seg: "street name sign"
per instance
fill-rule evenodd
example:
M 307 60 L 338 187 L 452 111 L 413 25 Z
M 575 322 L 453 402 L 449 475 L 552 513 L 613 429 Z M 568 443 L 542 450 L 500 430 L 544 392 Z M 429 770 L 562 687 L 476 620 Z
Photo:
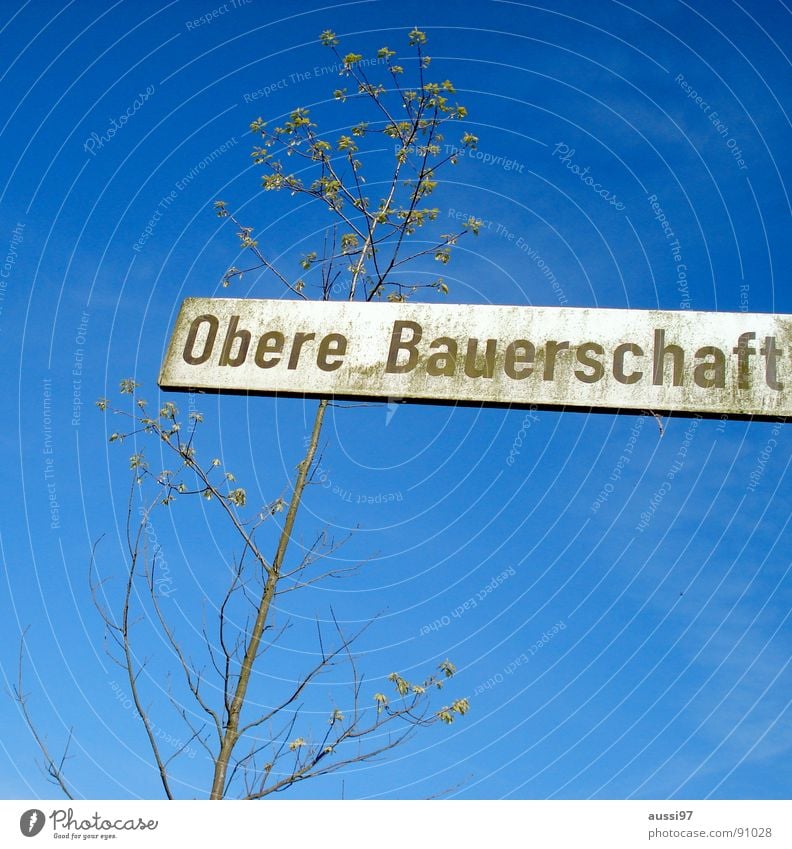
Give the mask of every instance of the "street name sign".
M 460 402 L 784 417 L 792 414 L 792 316 L 773 314 L 513 306 L 295 301 L 244 299 L 188 298 L 182 304 L 158 381 L 162 388 Z

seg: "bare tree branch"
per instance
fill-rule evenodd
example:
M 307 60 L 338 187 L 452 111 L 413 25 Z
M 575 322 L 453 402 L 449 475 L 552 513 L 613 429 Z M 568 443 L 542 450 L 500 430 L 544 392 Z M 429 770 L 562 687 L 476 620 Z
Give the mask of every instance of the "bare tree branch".
M 20 639 L 17 684 L 13 689 L 14 697 L 21 710 L 24 719 L 44 759 L 44 770 L 50 781 L 58 786 L 63 794 L 72 801 L 74 797 L 67 784 L 64 775 L 64 766 L 68 756 L 68 752 L 72 737 L 72 728 L 69 732 L 62 756 L 58 761 L 52 756 L 44 739 L 39 733 L 33 721 L 27 706 L 27 696 L 24 691 L 23 682 L 24 648 L 24 641 L 28 629 L 25 629 Z
M 306 488 L 314 484 L 322 461 L 321 434 L 328 406 L 344 406 L 323 397 L 317 404 L 309 436 L 293 481 L 251 519 L 245 519 L 246 489 L 230 484 L 234 476 L 197 459 L 197 426 L 203 417 L 190 411 L 191 426 L 182 430 L 175 405 L 167 401 L 156 418 L 145 414 L 145 402 L 138 400 L 139 414 L 113 410 L 131 421 L 129 434 L 113 434 L 111 442 L 139 432 L 155 437 L 164 453 L 175 458 L 174 471 L 150 472 L 141 453 L 132 456 L 133 486 L 155 486 L 157 497 L 134 521 L 131 491 L 127 511 L 126 544 L 127 571 L 121 602 L 115 615 L 104 594 L 104 581 L 94 581 L 95 550 L 92 555 L 88 583 L 115 659 L 127 673 L 135 706 L 143 724 L 166 797 L 172 798 L 168 768 L 196 740 L 213 760 L 211 800 L 241 793 L 245 799 L 261 799 L 314 776 L 326 775 L 376 758 L 405 742 L 419 727 L 452 720 L 468 710 L 467 699 L 458 699 L 439 711 L 430 710 L 431 695 L 454 670 L 448 662 L 440 665 L 441 672 L 413 685 L 395 672 L 387 676 L 396 694 L 370 693 L 352 650 L 368 625 L 347 636 L 330 608 L 335 635 L 329 646 L 317 620 L 318 656 L 306 672 L 262 698 L 253 686 L 263 658 L 290 631 L 291 621 L 276 621 L 276 601 L 283 595 L 357 572 L 367 561 L 338 565 L 337 552 L 349 538 L 336 540 L 324 529 L 305 542 L 294 534 Z M 306 275 L 318 266 L 322 301 L 338 294 L 348 300 L 405 300 L 424 287 L 447 291 L 444 283 L 408 283 L 390 276 L 421 257 L 431 256 L 445 265 L 458 239 L 479 225 L 467 222 L 460 232 L 425 237 L 417 246 L 411 237 L 439 214 L 425 202 L 437 185 L 437 170 L 456 157 L 440 154 L 443 126 L 465 116 L 464 108 L 449 104 L 450 82 L 430 83 L 425 78 L 424 34 L 415 29 L 408 35 L 416 53 L 418 85 L 401 87 L 397 77 L 403 69 L 390 61 L 395 51 L 381 49 L 393 89 L 372 83 L 356 54 L 338 55 L 344 74 L 358 89 L 349 99 L 360 99 L 376 109 L 376 121 L 359 123 L 331 143 L 302 108 L 294 110 L 282 126 L 269 130 L 260 118 L 250 126 L 264 141 L 253 152 L 255 162 L 264 166 L 263 188 L 289 191 L 305 202 L 325 206 L 333 215 L 321 241 L 322 254 L 305 253 L 301 262 Z M 231 578 L 221 590 L 215 627 L 202 613 L 200 655 L 194 661 L 190 644 L 181 639 L 156 588 L 160 546 L 150 551 L 145 531 L 152 510 L 166 507 L 179 498 L 199 496 L 215 502 L 206 514 L 228 532 L 234 550 L 222 558 Z M 180 669 L 178 691 L 198 708 L 189 712 L 168 685 L 167 694 L 172 708 L 191 731 L 188 740 L 163 761 L 143 699 L 147 660 L 139 662 L 132 650 L 132 627 L 139 621 L 144 617 L 162 634 Z M 228 268 L 222 282 L 264 268 L 291 294 L 306 300 L 304 280 L 295 281 L 272 262 L 253 236 L 253 228 L 243 225 L 222 200 L 215 203 L 216 214 L 231 219 L 244 252 L 252 252 L 250 268 Z M 346 669 L 351 706 L 330 696 L 330 720 L 318 733 L 307 728 L 303 702 L 318 677 Z M 378 155 L 396 142 L 378 200 L 369 197 L 357 140 Z M 296 158 L 299 171 L 290 174 L 278 157 L 283 154 Z M 138 600 L 136 577 L 146 579 L 148 599 Z M 320 39 L 334 50 L 338 39 L 327 30 Z M 134 393 L 135 381 L 122 381 L 122 393 Z M 475 136 L 465 133 L 461 145 L 475 146 Z M 274 546 L 271 557 L 265 557 L 263 539 Z M 269 521 L 283 511 L 282 525 Z

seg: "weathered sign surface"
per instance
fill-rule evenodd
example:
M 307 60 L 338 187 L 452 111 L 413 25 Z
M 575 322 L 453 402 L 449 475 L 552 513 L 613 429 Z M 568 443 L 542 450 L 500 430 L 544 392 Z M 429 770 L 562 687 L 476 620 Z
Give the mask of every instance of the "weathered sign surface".
M 792 415 L 792 315 L 546 307 L 323 302 L 239 299 L 186 299 L 180 311 L 159 380 L 160 387 L 323 395 L 376 397 L 509 404 L 781 416 Z

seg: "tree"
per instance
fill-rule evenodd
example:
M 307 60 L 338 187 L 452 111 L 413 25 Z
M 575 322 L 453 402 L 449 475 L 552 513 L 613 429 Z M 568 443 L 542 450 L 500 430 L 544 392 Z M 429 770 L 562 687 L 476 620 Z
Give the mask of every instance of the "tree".
M 110 442 L 136 444 L 130 460 L 132 479 L 127 505 L 125 574 L 120 585 L 99 574 L 97 547 L 91 565 L 90 591 L 105 626 L 110 653 L 122 670 L 165 796 L 175 798 L 171 763 L 194 745 L 202 746 L 212 765 L 209 797 L 257 799 L 286 789 L 301 781 L 375 758 L 405 741 L 418 727 L 451 722 L 470 707 L 465 697 L 435 705 L 435 694 L 456 671 L 448 659 L 417 683 L 390 672 L 390 693 L 368 691 L 351 647 L 365 629 L 346 634 L 331 612 L 334 634 L 325 634 L 317 622 L 317 661 L 266 708 L 251 696 L 265 653 L 284 639 L 288 627 L 275 627 L 274 609 L 278 597 L 358 569 L 322 566 L 341 544 L 324 529 L 294 558 L 296 522 L 305 491 L 315 476 L 323 422 L 332 398 L 319 399 L 305 452 L 284 494 L 250 513 L 246 490 L 220 462 L 199 456 L 201 413 L 192 410 L 184 422 L 171 400 L 151 414 L 133 379 L 124 379 L 119 390 L 133 402 L 121 409 L 102 399 L 97 406 L 124 417 L 129 424 L 111 435 Z M 395 63 L 396 51 L 383 46 L 368 63 L 360 53 L 340 54 L 338 37 L 330 30 L 321 33 L 320 42 L 335 54 L 347 85 L 332 92 L 340 107 L 358 113 L 347 131 L 334 138 L 321 131 L 307 108 L 296 108 L 280 126 L 271 127 L 259 117 L 249 126 L 260 139 L 251 156 L 264 170 L 261 187 L 326 207 L 333 216 L 318 249 L 301 256 L 299 278 L 275 266 L 255 239 L 254 228 L 241 224 L 223 200 L 215 202 L 215 213 L 235 224 L 242 252 L 254 258 L 251 267 L 230 267 L 221 278 L 225 287 L 249 272 L 262 272 L 297 298 L 404 301 L 424 288 L 444 294 L 449 290 L 440 276 L 425 283 L 408 277 L 406 269 L 425 257 L 445 266 L 459 237 L 477 232 L 481 222 L 469 218 L 457 233 L 437 233 L 439 209 L 429 205 L 442 166 L 456 163 L 459 150 L 476 147 L 476 136 L 463 131 L 457 145 L 443 145 L 445 127 L 466 118 L 466 108 L 451 101 L 455 92 L 451 81 L 431 81 L 425 33 L 415 28 L 408 35 L 411 68 Z M 229 536 L 226 589 L 216 604 L 214 628 L 201 625 L 201 656 L 198 660 L 172 623 L 167 599 L 161 591 L 161 553 L 146 533 L 154 511 L 177 510 L 185 499 L 207 498 L 213 519 Z M 171 756 L 165 757 L 146 687 L 171 659 L 178 675 L 170 677 L 166 697 L 189 731 Z M 346 668 L 351 693 L 346 710 L 332 705 L 320 730 L 306 725 L 300 708 L 313 682 L 342 665 Z M 46 772 L 70 796 L 62 759 L 56 761 L 32 722 L 22 684 L 22 656 L 17 698 L 44 757 Z M 142 629 L 154 629 L 168 646 L 168 658 L 140 659 L 135 640 Z M 154 439 L 173 468 L 153 471 L 140 440 Z M 273 528 L 274 552 L 268 557 L 260 538 L 263 529 Z M 365 168 L 363 154 L 384 144 L 393 154 L 367 156 Z M 368 66 L 388 80 L 387 85 L 372 79 Z M 366 186 L 382 186 L 376 199 Z M 367 167 L 376 177 L 367 183 Z

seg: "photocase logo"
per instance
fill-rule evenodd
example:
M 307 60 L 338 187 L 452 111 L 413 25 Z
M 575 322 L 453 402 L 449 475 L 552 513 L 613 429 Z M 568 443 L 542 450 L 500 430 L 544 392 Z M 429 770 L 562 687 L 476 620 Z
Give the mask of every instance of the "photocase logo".
M 45 822 L 45 815 L 41 810 L 35 809 L 30 809 L 22 814 L 20 821 L 20 829 L 23 835 L 27 837 L 33 837 L 39 834 L 43 829 Z

